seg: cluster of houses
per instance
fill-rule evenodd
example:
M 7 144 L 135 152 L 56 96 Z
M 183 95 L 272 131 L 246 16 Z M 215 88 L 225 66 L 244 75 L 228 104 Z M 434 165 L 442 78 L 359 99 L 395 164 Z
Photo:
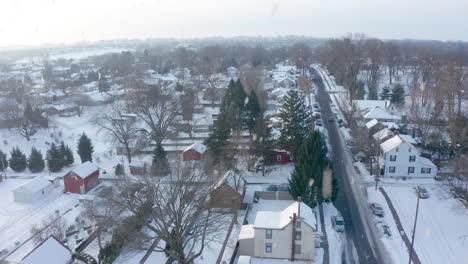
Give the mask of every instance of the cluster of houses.
M 437 174 L 437 166 L 432 162 L 428 156 L 421 152 L 418 148 L 419 139 L 410 135 L 402 134 L 398 132 L 400 130 L 402 117 L 397 108 L 388 100 L 355 100 L 353 103 L 353 112 L 359 125 L 364 126 L 368 131 L 371 142 L 375 149 L 376 161 L 379 167 L 379 174 L 384 177 L 409 179 L 407 178 L 434 178 Z

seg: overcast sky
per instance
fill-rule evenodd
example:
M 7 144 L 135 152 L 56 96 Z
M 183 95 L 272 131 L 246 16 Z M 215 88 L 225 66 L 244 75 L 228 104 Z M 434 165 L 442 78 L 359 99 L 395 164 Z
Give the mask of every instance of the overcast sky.
M 106 39 L 175 37 L 180 38 L 219 36 L 237 36 L 241 35 L 260 36 L 301 35 L 321 37 L 339 37 L 351 32 L 365 33 L 370 36 L 389 39 L 412 38 L 417 39 L 458 40 L 468 41 L 468 0 L 95 0 L 0 0 L 0 46 L 29 45 L 37 45 L 47 43 L 71 43 L 84 40 L 91 41 Z

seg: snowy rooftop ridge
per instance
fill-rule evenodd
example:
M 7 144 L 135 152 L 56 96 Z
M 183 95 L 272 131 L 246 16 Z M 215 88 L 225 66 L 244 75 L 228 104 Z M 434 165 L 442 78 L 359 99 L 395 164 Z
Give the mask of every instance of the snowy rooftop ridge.
M 186 148 L 183 152 L 185 152 L 191 149 L 192 149 L 201 154 L 203 154 L 207 149 L 207 148 L 204 144 L 200 143 L 195 143 Z
M 370 111 L 366 114 L 364 116 L 365 118 L 370 119 L 382 119 L 395 120 L 399 120 L 402 119 L 398 116 L 392 115 L 380 107 L 378 106 L 376 106 Z
M 400 135 L 397 135 L 380 144 L 381 150 L 382 148 L 383 153 L 386 153 L 390 151 L 404 143 L 408 144 L 410 147 L 416 151 L 416 153 L 420 153 L 411 143 L 407 142 L 402 138 L 401 139 Z
M 25 189 L 30 192 L 34 193 L 38 192 L 47 187 L 52 183 L 47 179 L 43 177 L 37 177 L 25 183 L 14 189 L 15 190 L 17 190 L 21 188 Z
M 254 228 L 282 229 L 289 224 L 292 220 L 294 214 L 298 215 L 298 219 L 300 219 L 310 226 L 316 231 L 316 219 L 312 209 L 303 202 L 292 201 L 287 207 L 280 211 L 258 211 L 255 218 L 254 224 Z M 269 202 L 275 202 L 274 200 Z M 299 206 L 300 208 L 300 214 L 299 211 Z
M 41 264 L 45 263 L 50 264 L 69 264 L 72 260 L 72 255 L 71 251 L 54 237 L 51 236 L 45 240 L 38 245 L 27 255 L 22 259 L 22 264 Z
M 90 161 L 86 161 L 85 163 L 79 165 L 71 170 L 74 173 L 83 178 L 85 178 L 94 172 L 100 169 Z

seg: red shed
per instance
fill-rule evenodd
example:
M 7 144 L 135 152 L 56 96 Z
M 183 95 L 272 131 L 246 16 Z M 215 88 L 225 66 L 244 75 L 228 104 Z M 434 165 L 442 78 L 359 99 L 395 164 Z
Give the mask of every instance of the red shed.
M 98 184 L 99 168 L 95 165 L 89 161 L 88 161 L 74 168 L 64 175 L 65 192 L 77 193 L 82 194 L 86 193 Z
M 183 151 L 183 160 L 186 161 L 196 160 L 198 161 L 202 160 L 203 154 L 206 152 L 207 148 L 206 146 L 200 143 L 196 143 L 194 144 L 193 144 Z
M 289 152 L 285 150 L 273 150 L 271 153 L 271 158 L 273 163 L 278 164 L 286 164 L 292 162 L 292 160 Z

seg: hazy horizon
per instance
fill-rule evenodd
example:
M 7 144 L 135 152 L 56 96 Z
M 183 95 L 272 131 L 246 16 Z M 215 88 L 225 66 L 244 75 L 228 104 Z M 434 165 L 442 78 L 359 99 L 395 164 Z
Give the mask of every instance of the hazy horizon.
M 448 0 L 443 2 L 434 0 L 413 0 L 409 3 L 404 0 L 383 1 L 379 3 L 374 0 L 301 0 L 281 1 L 259 0 L 254 1 L 244 0 L 233 1 L 229 0 L 172 1 L 162 0 L 141 0 L 136 2 L 128 0 L 113 1 L 109 0 L 92 1 L 54 0 L 39 1 L 27 0 L 5 0 L 0 6 L 3 13 L 0 19 L 0 47 L 9 48 L 20 46 L 37 46 L 47 44 L 71 44 L 84 41 L 93 42 L 103 40 L 163 38 L 194 38 L 250 36 L 275 37 L 289 35 L 323 38 L 341 37 L 351 32 L 360 32 L 372 37 L 387 39 L 409 39 L 455 41 L 468 41 L 468 36 L 464 29 L 468 24 L 468 17 L 465 13 L 468 9 L 468 1 L 458 0 Z

